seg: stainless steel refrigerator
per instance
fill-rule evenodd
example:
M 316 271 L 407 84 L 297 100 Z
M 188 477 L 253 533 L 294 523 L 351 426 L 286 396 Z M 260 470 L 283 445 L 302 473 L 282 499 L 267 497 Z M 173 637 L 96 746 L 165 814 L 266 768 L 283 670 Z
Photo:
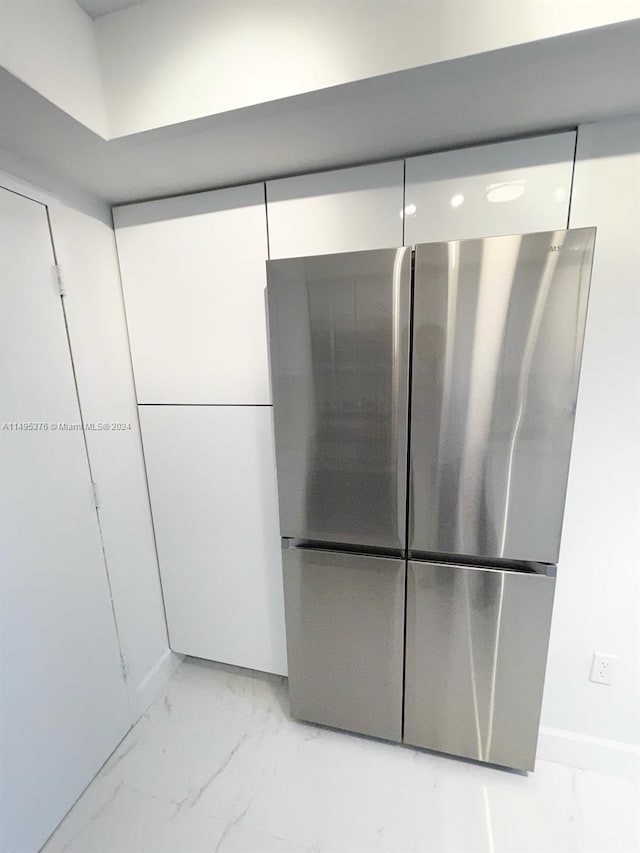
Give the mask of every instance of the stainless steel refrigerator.
M 519 769 L 531 769 L 534 763 L 577 392 L 595 229 L 576 229 L 268 262 L 267 296 L 284 581 L 291 712 L 300 719 Z

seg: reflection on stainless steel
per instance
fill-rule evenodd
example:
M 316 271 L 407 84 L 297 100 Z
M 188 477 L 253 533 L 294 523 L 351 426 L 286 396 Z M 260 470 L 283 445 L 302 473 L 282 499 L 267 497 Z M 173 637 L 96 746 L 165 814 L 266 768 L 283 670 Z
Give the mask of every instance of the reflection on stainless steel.
M 515 450 L 519 436 L 528 395 L 528 388 L 534 351 L 537 343 L 551 285 L 553 281 L 561 249 L 563 249 L 566 233 L 556 235 L 555 241 L 558 251 L 548 252 L 541 278 L 541 285 L 537 293 L 527 333 L 519 376 L 518 387 L 517 411 L 509 445 L 502 532 L 500 539 L 498 556 L 504 558 L 509 516 L 514 457 Z
M 555 563 L 558 557 L 595 229 L 575 230 L 417 246 L 414 307 L 409 547 L 413 553 L 442 553 Z
M 411 255 L 404 248 L 268 262 L 268 302 L 281 531 L 284 537 L 402 550 L 405 546 L 409 318 Z
M 485 755 L 490 757 L 493 735 L 496 685 L 499 656 L 499 648 L 504 600 L 505 574 L 503 571 L 500 583 L 498 610 L 496 622 L 496 627 L 491 674 L 491 685 L 489 701 L 489 719 Z
M 524 770 L 532 769 L 534 763 L 555 580 L 544 575 L 409 561 L 408 567 L 404 739 L 412 744 Z
M 401 740 L 402 720 L 402 677 L 404 624 L 405 561 L 397 559 L 297 548 L 283 548 L 290 703 L 292 714 L 299 718 L 395 741 Z
M 473 714 L 477 743 L 477 751 L 475 756 L 480 760 L 483 754 L 482 735 L 480 727 L 480 719 L 478 697 L 478 691 L 476 675 L 476 669 L 473 650 L 472 639 L 471 608 L 469 594 L 468 579 L 465 575 L 463 586 L 465 598 L 465 611 L 469 661 L 469 670 L 473 703 Z
M 499 362 L 507 318 L 512 285 L 520 247 L 520 236 L 506 242 L 492 240 L 483 245 L 478 274 L 478 290 L 471 344 L 470 376 L 466 412 L 466 424 L 461 445 L 460 476 L 464 497 L 457 509 L 457 540 L 462 545 L 460 553 L 473 553 L 473 528 L 476 510 L 483 502 L 484 478 L 484 457 L 482 452 L 489 444 L 496 387 L 500 379 Z M 445 422 L 444 429 L 448 431 L 449 424 Z M 455 336 L 453 346 L 458 345 Z
M 493 826 L 490 807 L 488 790 L 486 784 L 483 784 L 483 795 L 485 814 L 486 825 L 487 827 L 488 853 L 495 853 L 495 844 Z

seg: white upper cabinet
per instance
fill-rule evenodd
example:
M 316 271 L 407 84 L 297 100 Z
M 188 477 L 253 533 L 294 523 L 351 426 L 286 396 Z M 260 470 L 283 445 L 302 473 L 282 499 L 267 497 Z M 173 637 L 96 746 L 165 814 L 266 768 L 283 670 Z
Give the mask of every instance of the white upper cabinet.
M 247 186 L 115 208 L 114 216 L 137 393 L 139 403 L 232 404 L 261 404 L 270 403 L 264 293 L 266 284 L 265 263 L 267 256 L 266 222 L 263 183 Z
M 565 228 L 567 224 L 575 147 L 575 132 L 568 132 L 410 158 L 406 160 L 405 245 Z
M 286 674 L 284 611 L 271 407 L 246 406 L 140 406 L 140 416 L 171 646 L 174 651 L 248 668 L 281 674 Z
M 391 162 L 288 178 L 267 183 L 267 202 L 270 255 L 272 259 L 392 247 L 402 244 L 403 161 Z

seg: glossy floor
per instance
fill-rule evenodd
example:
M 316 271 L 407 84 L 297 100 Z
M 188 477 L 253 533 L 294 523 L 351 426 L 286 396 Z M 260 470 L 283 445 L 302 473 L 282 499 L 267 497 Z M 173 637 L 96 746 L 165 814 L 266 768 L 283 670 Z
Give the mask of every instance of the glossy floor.
M 285 679 L 189 660 L 182 664 L 164 693 L 132 730 L 44 848 L 45 853 L 281 853 L 388 851 L 392 853 L 447 851 L 454 853 L 575 853 L 629 853 L 638 850 L 638 788 L 628 781 L 541 761 L 529 777 L 294 722 L 289 718 Z

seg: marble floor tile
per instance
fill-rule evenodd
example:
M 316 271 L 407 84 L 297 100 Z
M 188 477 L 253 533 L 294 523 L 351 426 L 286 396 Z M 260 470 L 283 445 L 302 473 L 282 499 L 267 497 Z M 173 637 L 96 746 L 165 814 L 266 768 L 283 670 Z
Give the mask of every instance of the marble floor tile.
M 149 795 L 130 789 L 120 781 L 113 789 L 112 794 L 88 820 L 79 822 L 72 832 L 64 832 L 64 823 L 43 849 L 50 853 L 112 853 L 140 853 L 147 850 L 151 839 L 158 836 L 158 829 L 174 816 L 177 810 L 176 806 Z
M 178 670 L 164 693 L 131 731 L 49 841 L 42 853 L 384 853 L 638 853 L 640 849 L 638 818 L 639 788 L 627 781 L 539 760 L 535 773 L 526 776 L 293 721 L 289 716 L 285 679 L 187 659 Z
M 223 782 L 225 787 L 235 765 L 242 763 L 261 736 L 273 707 L 283 689 L 283 679 L 243 672 L 233 672 L 227 668 L 211 668 L 196 660 L 180 667 L 161 700 L 156 702 L 121 745 L 100 774 L 125 782 L 131 787 L 179 804 L 196 804 L 209 789 L 219 790 Z M 221 800 L 216 812 L 225 816 L 229 805 Z

